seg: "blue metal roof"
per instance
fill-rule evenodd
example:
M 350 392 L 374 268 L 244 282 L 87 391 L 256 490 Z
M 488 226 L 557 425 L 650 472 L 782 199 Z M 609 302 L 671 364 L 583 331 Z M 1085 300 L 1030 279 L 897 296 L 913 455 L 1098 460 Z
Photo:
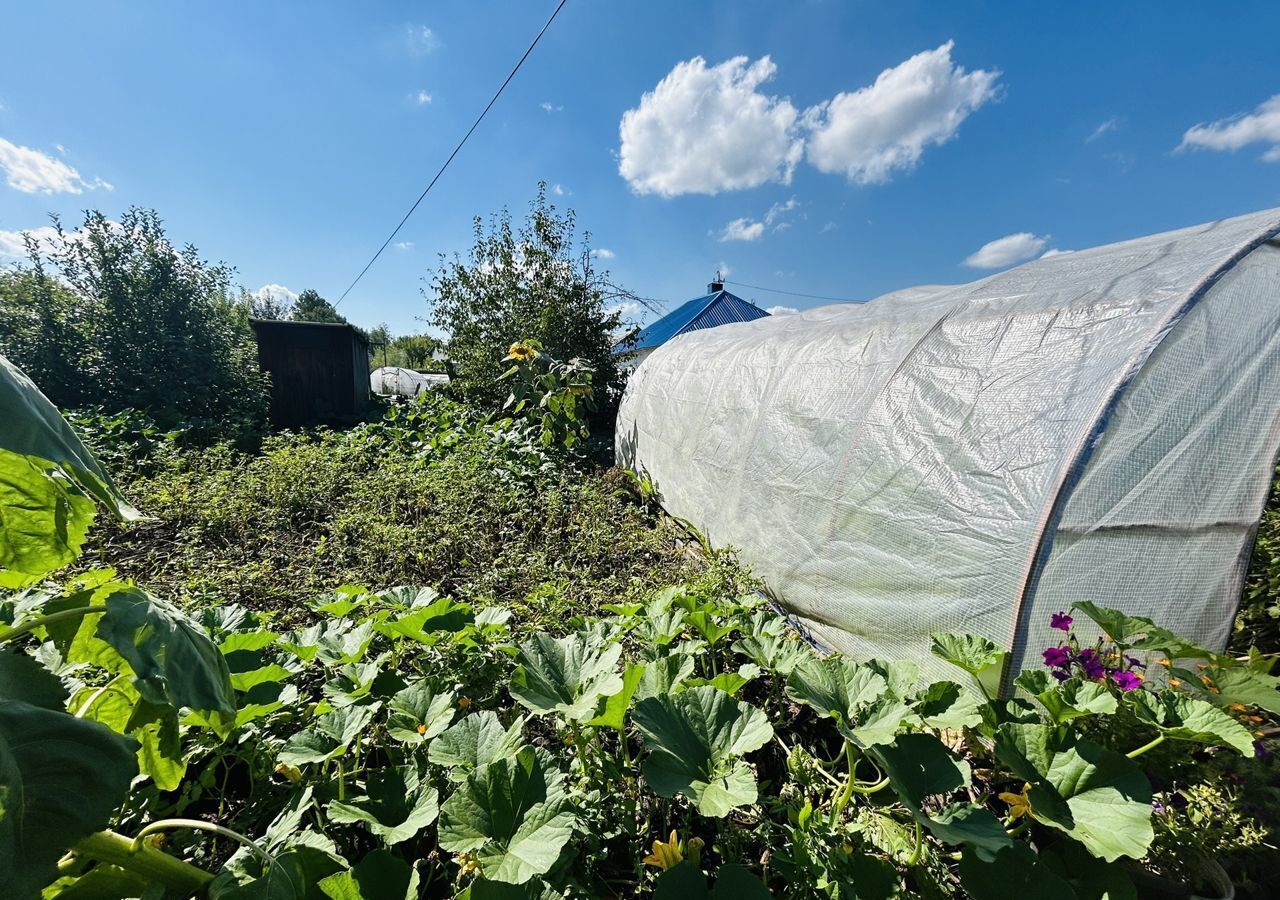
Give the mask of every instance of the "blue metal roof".
M 667 315 L 641 330 L 630 340 L 621 341 L 615 348 L 614 353 L 622 353 L 654 348 L 677 336 L 688 332 L 735 322 L 744 322 L 768 316 L 767 312 L 725 290 L 721 290 L 689 301 Z

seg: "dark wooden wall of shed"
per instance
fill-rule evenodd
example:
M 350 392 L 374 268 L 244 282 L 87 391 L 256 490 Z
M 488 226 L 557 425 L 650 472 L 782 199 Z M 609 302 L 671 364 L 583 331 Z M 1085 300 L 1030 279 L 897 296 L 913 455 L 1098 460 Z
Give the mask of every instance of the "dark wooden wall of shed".
M 272 386 L 270 415 L 273 426 L 291 428 L 320 424 L 343 424 L 358 419 L 366 410 L 369 398 L 368 341 L 351 326 L 342 325 L 254 320 L 252 324 L 257 338 L 260 367 L 271 376 Z

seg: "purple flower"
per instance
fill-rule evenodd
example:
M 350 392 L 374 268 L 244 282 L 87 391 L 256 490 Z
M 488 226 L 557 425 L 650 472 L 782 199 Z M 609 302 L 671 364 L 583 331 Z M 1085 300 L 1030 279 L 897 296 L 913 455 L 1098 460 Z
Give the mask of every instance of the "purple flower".
M 1131 656 L 1126 656 L 1125 659 L 1130 666 L 1131 667 L 1141 668 L 1145 669 L 1146 665 L 1142 661 L 1135 657 Z
M 1064 669 L 1055 669 L 1050 673 L 1058 682 L 1064 682 L 1070 677 L 1069 672 Z
M 1098 680 L 1104 677 L 1106 673 L 1106 668 L 1098 657 L 1097 651 L 1092 648 L 1087 648 L 1081 651 L 1077 659 L 1081 666 L 1086 677 L 1091 680 Z
M 1128 692 L 1139 688 L 1142 682 L 1142 677 L 1138 674 L 1130 672 L 1119 672 L 1112 675 L 1112 679 L 1122 692 Z
M 1068 666 L 1071 660 L 1070 649 L 1066 646 L 1054 646 L 1043 651 L 1044 664 L 1052 668 L 1064 668 Z
M 1061 611 L 1053 614 L 1052 613 L 1050 627 L 1065 632 L 1070 631 L 1073 623 L 1073 618 L 1065 612 Z
M 1153 799 L 1152 803 L 1153 811 L 1157 814 L 1164 814 L 1166 810 L 1165 806 L 1157 799 Z

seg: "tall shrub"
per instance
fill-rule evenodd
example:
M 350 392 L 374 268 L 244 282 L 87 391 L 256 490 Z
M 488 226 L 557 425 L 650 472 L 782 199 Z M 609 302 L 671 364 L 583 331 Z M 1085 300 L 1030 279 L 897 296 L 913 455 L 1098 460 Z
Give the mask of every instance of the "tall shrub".
M 112 410 L 142 408 L 162 422 L 196 418 L 258 422 L 265 412 L 267 380 L 260 371 L 246 307 L 233 296 L 231 267 L 202 260 L 194 245 L 174 246 L 155 211 L 132 207 L 117 223 L 97 211 L 87 211 L 81 229 L 68 232 L 55 217 L 55 235 L 45 243 L 28 242 L 29 260 L 0 277 L 0 352 L 25 369 L 52 401 L 65 408 L 93 404 Z
M 612 336 L 620 324 L 620 313 L 606 308 L 606 274 L 593 269 L 588 233 L 579 241 L 574 212 L 561 213 L 546 197 L 546 185 L 541 183 L 525 220 L 517 227 L 506 209 L 486 224 L 479 216 L 474 221 L 474 245 L 465 257 L 442 257 L 424 292 L 431 306 L 433 324 L 449 334 L 448 353 L 458 372 L 458 385 L 469 397 L 498 408 L 508 396 L 507 385 L 498 382 L 507 365 L 502 360 L 512 342 L 535 340 L 556 360 L 580 359 L 589 364 L 606 396 L 620 385 L 620 373 L 612 355 Z

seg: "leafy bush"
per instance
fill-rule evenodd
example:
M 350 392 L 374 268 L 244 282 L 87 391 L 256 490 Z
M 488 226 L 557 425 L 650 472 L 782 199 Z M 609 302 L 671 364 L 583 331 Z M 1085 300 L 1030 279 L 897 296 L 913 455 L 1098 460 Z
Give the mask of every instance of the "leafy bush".
M 537 441 L 544 446 L 558 446 L 570 449 L 589 436 L 589 414 L 596 409 L 593 380 L 594 372 L 590 365 L 579 359 L 561 362 L 544 352 L 537 341 L 513 343 L 504 361 L 513 363 L 500 379 L 512 382 L 511 393 L 504 407 L 513 418 L 505 421 L 510 425 L 520 416 L 537 430 Z
M 0 352 L 22 367 L 57 405 L 68 408 L 96 405 L 113 412 L 128 408 L 144 409 L 167 427 L 182 419 L 217 420 L 229 431 L 260 423 L 265 415 L 267 382 L 258 367 L 256 347 L 244 307 L 232 296 L 232 269 L 202 260 L 193 246 L 174 247 L 155 211 L 132 208 L 116 224 L 97 211 L 88 211 L 80 230 L 68 233 L 55 218 L 56 235 L 45 245 L 29 242 L 30 261 L 24 266 L 0 274 Z
M 605 395 L 612 396 L 621 385 L 621 376 L 612 353 L 612 335 L 620 327 L 620 314 L 605 307 L 607 283 L 594 267 L 588 246 L 578 247 L 574 213 L 560 214 L 546 198 L 546 185 L 541 184 L 523 226 L 515 228 L 506 210 L 486 227 L 478 216 L 475 221 L 475 242 L 467 258 L 444 258 L 424 291 L 432 307 L 432 324 L 449 334 L 448 352 L 458 371 L 457 386 L 470 397 L 496 411 L 509 393 L 500 382 L 503 355 L 514 340 L 534 340 L 556 359 L 581 359 L 592 368 Z

